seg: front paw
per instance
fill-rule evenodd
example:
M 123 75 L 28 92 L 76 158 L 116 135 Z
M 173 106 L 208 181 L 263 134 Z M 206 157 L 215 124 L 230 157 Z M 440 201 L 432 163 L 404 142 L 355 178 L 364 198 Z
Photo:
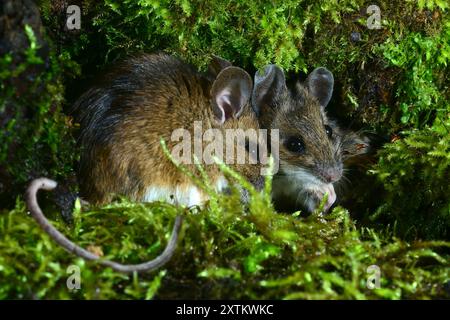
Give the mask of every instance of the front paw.
M 322 201 L 326 194 L 327 195 L 327 199 L 323 206 L 323 212 L 326 213 L 332 206 L 335 202 L 337 198 L 333 185 L 334 184 L 324 184 L 315 187 L 307 191 L 310 196 L 307 205 L 309 211 L 312 212 L 318 208 Z

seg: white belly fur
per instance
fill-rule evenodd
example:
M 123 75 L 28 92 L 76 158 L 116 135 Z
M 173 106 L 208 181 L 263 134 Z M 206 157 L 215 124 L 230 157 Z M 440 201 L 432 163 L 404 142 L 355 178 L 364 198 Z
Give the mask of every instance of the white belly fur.
M 207 200 L 207 196 L 202 192 L 196 187 L 196 186 L 192 185 L 188 187 L 162 187 L 152 186 L 148 187 L 146 192 L 142 200 L 143 202 L 164 201 L 174 204 L 179 205 L 183 205 L 188 207 L 195 206 L 201 206 Z M 224 177 L 220 177 L 216 182 L 215 187 L 216 191 L 220 192 L 227 186 L 227 182 Z
M 184 205 L 189 207 L 202 204 L 203 197 L 197 187 L 191 186 L 192 187 L 185 188 L 173 187 L 175 188 L 157 187 L 149 187 L 146 193 L 143 198 L 143 202 L 164 201 L 174 204 L 179 205 Z

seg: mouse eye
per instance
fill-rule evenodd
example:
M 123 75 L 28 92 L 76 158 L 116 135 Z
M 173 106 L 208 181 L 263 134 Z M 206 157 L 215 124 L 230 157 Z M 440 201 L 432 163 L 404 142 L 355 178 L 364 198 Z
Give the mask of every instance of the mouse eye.
M 333 132 L 331 127 L 327 125 L 324 126 L 327 136 L 330 138 L 332 137 Z
M 250 141 L 247 137 L 245 140 L 245 148 L 246 150 L 253 159 L 255 159 L 258 164 L 259 160 L 259 156 L 258 149 L 259 148 L 258 144 L 254 143 L 250 143 Z
M 304 143 L 302 139 L 300 137 L 296 137 L 292 136 L 293 137 L 289 137 L 284 144 L 286 148 L 290 151 L 294 153 L 303 153 L 305 149 Z

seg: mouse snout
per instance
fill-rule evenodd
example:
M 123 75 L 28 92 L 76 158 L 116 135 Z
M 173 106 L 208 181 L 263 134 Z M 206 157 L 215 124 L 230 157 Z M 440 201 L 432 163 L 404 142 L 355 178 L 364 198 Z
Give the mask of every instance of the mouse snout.
M 320 176 L 325 183 L 333 183 L 339 180 L 342 176 L 343 170 L 342 166 L 332 166 L 334 167 L 330 167 L 322 168 L 319 172 Z

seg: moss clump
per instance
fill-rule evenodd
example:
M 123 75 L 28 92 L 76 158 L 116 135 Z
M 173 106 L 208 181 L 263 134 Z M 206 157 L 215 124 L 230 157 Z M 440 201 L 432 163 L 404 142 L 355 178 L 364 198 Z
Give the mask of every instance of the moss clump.
M 41 298 L 191 298 L 354 299 L 449 298 L 445 288 L 450 278 L 448 263 L 450 242 L 404 242 L 394 238 L 381 236 L 372 230 L 357 228 L 345 209 L 338 207 L 325 219 L 319 215 L 299 219 L 296 215 L 282 215 L 272 209 L 267 187 L 263 194 L 250 190 L 253 195 L 246 211 L 241 205 L 238 193 L 226 197 L 212 194 L 212 200 L 204 210 L 198 208 L 182 209 L 164 203 L 138 204 L 122 200 L 101 208 L 91 208 L 83 213 L 76 211 L 74 228 L 66 229 L 65 233 L 80 244 L 115 260 L 136 263 L 156 256 L 163 248 L 170 234 L 170 226 L 177 214 L 184 214 L 185 220 L 177 253 L 166 268 L 158 272 L 140 275 L 123 275 L 91 262 L 87 263 L 65 252 L 51 241 L 26 214 L 23 203 L 19 200 L 14 211 L 0 215 L 0 227 L 2 238 L 0 242 L 0 276 L 5 280 L 0 288 L 0 297 Z M 81 273 L 81 289 L 72 292 L 65 286 L 68 276 L 66 270 L 70 265 L 79 266 Z M 381 270 L 381 287 L 373 290 L 367 288 L 368 273 L 367 268 L 376 264 Z M 64 229 L 62 223 L 56 222 L 59 227 Z
M 372 171 L 379 179 L 387 191 L 383 196 L 385 203 L 381 205 L 372 217 L 373 221 L 381 222 L 386 220 L 386 216 L 394 216 L 396 221 L 395 228 L 397 233 L 413 238 L 432 238 L 439 235 L 448 240 L 450 234 L 450 196 L 448 192 L 448 181 L 450 181 L 450 136 L 449 132 L 450 126 L 450 117 L 440 131 L 431 129 L 417 130 L 408 132 L 406 137 L 386 146 L 381 152 L 379 162 Z M 410 185 L 409 191 L 404 189 L 405 185 Z M 418 214 L 410 214 L 415 211 Z
M 2 43 L 0 50 L 0 122 L 2 129 L 0 136 L 0 207 L 13 207 L 16 196 L 24 191 L 25 184 L 32 178 L 43 175 L 60 179 L 70 174 L 77 153 L 74 149 L 74 141 L 70 133 L 72 125 L 69 118 L 61 112 L 64 99 L 64 88 L 62 81 L 63 71 L 68 71 L 71 64 L 62 56 L 58 56 L 44 38 L 37 7 L 31 1 L 5 1 L 0 12 L 0 39 Z

